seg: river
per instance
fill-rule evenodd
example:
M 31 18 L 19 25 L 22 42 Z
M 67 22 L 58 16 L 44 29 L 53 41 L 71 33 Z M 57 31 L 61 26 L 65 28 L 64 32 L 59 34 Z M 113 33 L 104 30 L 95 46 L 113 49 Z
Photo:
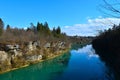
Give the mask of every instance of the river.
M 81 48 L 76 49 L 71 49 L 69 53 L 66 53 L 62 55 L 51 60 L 49 60 L 36 64 L 32 65 L 28 67 L 23 68 L 9 72 L 2 74 L 0 74 L 0 80 L 112 80 L 112 79 L 114 80 L 112 71 L 106 66 L 104 62 L 101 61 L 98 55 L 96 55 L 94 50 L 91 45 L 88 45 Z

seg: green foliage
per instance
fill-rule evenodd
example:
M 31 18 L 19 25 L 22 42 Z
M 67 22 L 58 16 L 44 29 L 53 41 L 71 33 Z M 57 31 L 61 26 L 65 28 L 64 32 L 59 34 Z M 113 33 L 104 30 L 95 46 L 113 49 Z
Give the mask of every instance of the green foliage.
M 105 61 L 107 65 L 109 65 L 112 69 L 113 70 L 114 70 L 116 76 L 119 77 L 119 79 L 114 79 L 116 80 L 120 80 L 120 79 L 119 75 L 120 77 L 120 25 L 116 26 L 115 24 L 112 29 L 107 30 L 102 33 L 92 41 L 93 48 L 95 49 L 97 54 L 99 54 L 99 55 L 101 59 L 101 60 Z
M 6 30 L 9 31 L 10 29 L 10 25 L 7 25 L 7 26 Z
M 54 36 L 55 37 L 59 37 L 59 38 L 63 36 L 63 34 L 61 32 L 60 26 L 58 26 L 56 30 L 55 27 L 53 28 L 52 33 Z
M 30 28 L 36 35 L 37 31 L 36 26 L 35 27 L 33 23 L 30 23 Z
M 47 35 L 50 35 L 51 33 L 51 31 L 50 30 L 47 22 L 45 22 L 44 25 L 44 30 Z
M 50 30 L 47 22 L 44 23 L 44 26 L 43 24 L 38 22 L 37 25 L 37 30 L 39 34 L 50 35 L 51 33 L 51 31 Z
M 43 24 L 38 22 L 37 25 L 37 30 L 38 32 L 42 32 Z
M 47 22 L 44 23 L 44 28 L 45 30 L 49 30 L 49 27 Z
M 29 28 L 28 27 L 26 31 L 27 31 L 27 32 L 32 30 Z
M 3 31 L 4 30 L 0 28 L 0 37 L 2 35 Z
M 12 43 L 21 43 L 21 44 L 25 42 L 38 40 L 38 39 L 44 42 L 45 42 L 45 40 L 47 41 L 54 40 L 58 39 L 65 40 L 66 36 L 66 34 L 62 33 L 61 32 L 60 26 L 59 25 L 56 29 L 54 26 L 53 30 L 50 30 L 48 23 L 46 21 L 44 24 L 39 22 L 38 21 L 37 25 L 35 25 L 32 23 L 29 25 L 31 26 L 26 29 L 28 30 L 16 28 L 13 28 L 9 25 L 6 26 L 6 30 L 3 29 L 4 25 L 2 19 L 0 19 L 0 36 L 1 34 L 0 41 L 2 43 L 7 43 L 5 44 Z M 4 34 L 3 32 L 4 30 Z
M 0 19 L 0 28 L 4 29 L 2 28 L 4 28 L 4 24 L 1 18 Z
M 1 18 L 0 19 L 0 36 L 1 36 L 3 32 L 4 24 Z
M 61 30 L 59 26 L 58 27 L 56 30 L 56 32 L 57 34 L 61 34 Z

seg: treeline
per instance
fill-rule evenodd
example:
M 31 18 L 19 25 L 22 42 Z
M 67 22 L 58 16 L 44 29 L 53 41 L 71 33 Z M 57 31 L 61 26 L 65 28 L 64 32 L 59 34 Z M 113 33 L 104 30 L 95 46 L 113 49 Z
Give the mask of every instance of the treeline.
M 120 25 L 116 26 L 115 24 L 113 27 L 114 28 L 112 28 L 108 30 L 106 30 L 103 32 L 93 40 L 92 45 L 93 43 L 93 47 L 97 47 L 97 50 L 99 47 L 100 50 L 104 50 L 104 52 L 111 52 L 107 55 L 110 55 L 110 53 L 115 53 L 111 56 L 114 57 L 118 57 L 115 55 L 120 55 L 118 54 L 120 50 Z
M 26 29 L 14 28 L 13 28 L 9 25 L 6 26 L 6 30 L 4 27 L 5 27 L 4 25 L 4 21 L 3 23 L 2 19 L 0 19 L 0 43 L 5 44 L 11 44 L 18 43 L 23 44 L 25 42 L 39 40 L 43 42 L 52 40 L 63 39 L 61 40 L 66 40 L 65 37 L 66 39 L 66 34 L 61 32 L 61 30 L 59 26 L 56 28 L 54 26 L 53 30 L 50 30 L 48 23 L 46 21 L 44 24 L 39 22 L 38 21 L 37 25 L 35 25 L 32 23 L 29 25 L 31 26 Z
M 97 54 L 99 54 L 101 59 L 107 63 L 105 64 L 108 64 L 111 68 L 112 66 L 113 71 L 114 70 L 116 78 L 116 80 L 120 80 L 120 25 L 116 26 L 118 25 L 114 25 L 113 28 L 110 29 L 105 31 L 98 36 L 92 41 L 93 48 L 95 49 Z

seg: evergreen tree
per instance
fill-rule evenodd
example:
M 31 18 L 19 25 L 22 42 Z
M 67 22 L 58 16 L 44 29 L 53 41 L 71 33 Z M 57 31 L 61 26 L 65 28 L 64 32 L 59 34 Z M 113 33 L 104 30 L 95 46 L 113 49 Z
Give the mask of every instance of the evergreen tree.
M 61 30 L 59 26 L 58 27 L 56 30 L 56 32 L 57 34 L 61 34 Z
M 36 33 L 37 33 L 37 30 L 33 23 L 30 23 L 30 27 L 33 32 Z
M 44 25 L 45 30 L 49 30 L 49 27 L 47 22 L 45 22 Z
M 10 27 L 9 23 L 6 27 L 7 31 L 11 30 L 10 29 Z
M 0 19 L 0 35 L 2 35 L 4 26 L 4 24 L 1 18 Z
M 44 33 L 44 28 L 43 24 L 38 22 L 37 25 L 37 30 L 40 34 Z
M 45 34 L 50 35 L 51 33 L 50 28 L 49 30 L 49 26 L 47 22 L 45 22 L 44 25 L 44 30 Z
M 26 31 L 33 31 L 28 27 Z
M 56 31 L 55 26 L 52 31 L 52 35 L 55 36 L 56 36 Z
M 52 31 L 53 35 L 54 34 L 56 33 L 55 26 Z
M 39 32 L 41 29 L 41 25 L 38 21 L 37 26 L 37 31 Z

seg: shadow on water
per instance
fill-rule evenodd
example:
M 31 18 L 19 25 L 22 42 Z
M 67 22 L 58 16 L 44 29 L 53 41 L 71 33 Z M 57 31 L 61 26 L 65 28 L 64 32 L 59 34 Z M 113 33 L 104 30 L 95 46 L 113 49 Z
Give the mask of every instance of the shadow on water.
M 108 74 L 109 76 L 114 76 L 114 78 L 111 77 L 111 79 L 108 80 L 120 80 L 120 62 L 117 60 L 116 55 L 115 56 L 113 55 L 114 52 L 107 51 L 107 52 L 103 50 L 95 49 L 97 55 L 98 54 L 100 56 L 101 61 L 105 62 L 105 64 L 108 67 L 109 70 L 109 73 Z M 114 73 L 111 75 L 110 72 Z M 119 57 L 119 56 L 118 56 Z M 114 79 L 115 78 L 115 79 Z
M 101 61 L 98 55 L 96 55 L 94 50 L 91 45 L 84 46 L 84 47 L 80 45 L 81 46 L 77 45 L 77 48 L 74 44 L 74 48 L 71 49 L 69 53 L 64 54 L 51 60 L 48 60 L 34 65 L 28 66 L 30 67 L 23 68 L 16 70 L 0 75 L 0 80 L 114 80 L 114 78 L 113 71 Z
M 30 67 L 23 68 L 16 70 L 0 75 L 0 80 L 51 80 L 55 79 L 58 75 L 61 75 L 68 65 L 69 61 L 70 55 L 69 53 L 66 53 L 60 56 L 55 58 L 56 59 L 48 60 L 34 65 L 28 66 Z
M 103 35 L 99 37 L 98 37 L 92 41 L 92 45 L 96 52 L 96 54 L 98 54 L 99 55 L 101 60 L 105 62 L 106 66 L 107 66 L 113 71 L 111 72 L 115 72 L 114 73 L 115 80 L 120 80 L 120 42 L 119 44 L 120 38 L 119 37 L 120 35 L 118 34 L 114 34 L 114 32 L 112 33 L 111 31 L 110 35 L 111 33 L 115 35 L 110 36 L 108 33 L 107 36 L 105 32 L 104 35 Z M 119 29 L 120 31 L 120 28 L 118 28 Z
M 85 44 L 79 44 L 76 43 L 72 44 L 72 45 L 71 49 L 74 50 L 78 50 L 78 49 L 83 47 L 87 45 Z
M 113 73 L 110 68 L 109 68 L 104 64 L 105 63 L 101 61 L 98 55 L 96 55 L 94 50 L 91 45 L 86 45 L 88 46 L 85 46 L 81 48 L 76 49 L 78 48 L 77 47 L 71 50 L 71 55 L 67 69 L 65 69 L 65 70 L 61 77 L 60 77 L 56 80 L 114 80 L 114 76 Z

